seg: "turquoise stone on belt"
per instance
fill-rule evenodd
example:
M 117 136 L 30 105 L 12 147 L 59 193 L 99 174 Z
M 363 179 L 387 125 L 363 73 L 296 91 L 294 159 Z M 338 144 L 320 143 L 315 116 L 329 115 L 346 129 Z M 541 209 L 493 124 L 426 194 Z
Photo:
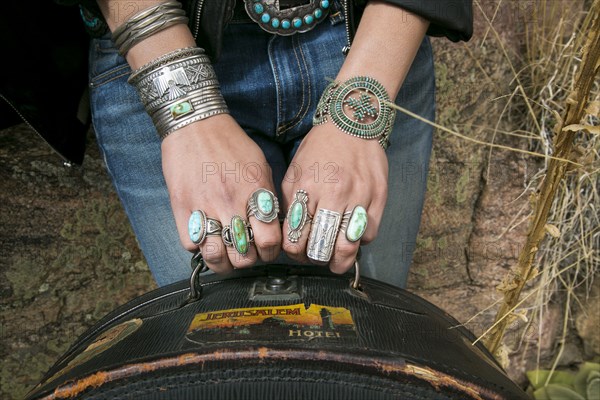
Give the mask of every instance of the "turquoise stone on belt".
M 329 12 L 330 4 L 330 0 L 296 0 L 292 1 L 274 0 L 244 0 L 245 4 L 245 9 L 249 17 L 255 22 L 264 30 L 270 33 L 281 35 L 289 35 L 306 32 L 315 27 L 319 22 L 323 21 Z
M 231 226 L 232 238 L 233 244 L 238 253 L 244 255 L 248 253 L 249 247 L 249 241 L 247 228 L 243 220 L 240 216 L 234 216 L 231 222 Z
M 346 231 L 346 238 L 351 242 L 355 242 L 359 240 L 363 235 L 366 229 L 367 225 L 367 213 L 364 207 L 360 206 L 356 206 L 353 210 Z

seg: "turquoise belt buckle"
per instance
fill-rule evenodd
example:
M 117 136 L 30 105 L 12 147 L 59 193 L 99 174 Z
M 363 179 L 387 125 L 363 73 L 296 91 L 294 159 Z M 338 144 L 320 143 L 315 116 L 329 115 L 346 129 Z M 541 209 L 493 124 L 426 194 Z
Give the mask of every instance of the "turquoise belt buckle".
M 264 30 L 270 33 L 286 36 L 306 32 L 314 28 L 328 13 L 330 6 L 330 0 L 307 0 L 296 6 L 288 7 L 284 6 L 291 1 L 281 0 L 244 0 L 247 14 L 254 21 Z

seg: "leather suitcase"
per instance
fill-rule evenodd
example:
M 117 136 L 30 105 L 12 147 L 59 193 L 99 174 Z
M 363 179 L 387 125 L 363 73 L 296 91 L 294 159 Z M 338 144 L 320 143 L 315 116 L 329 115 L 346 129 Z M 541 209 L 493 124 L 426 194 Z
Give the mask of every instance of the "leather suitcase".
M 48 372 L 41 383 L 28 395 L 28 399 L 86 398 L 91 399 L 478 399 L 527 399 L 525 393 L 511 381 L 482 345 L 472 345 L 473 335 L 440 309 L 415 295 L 378 281 L 364 278 L 352 285 L 353 277 L 334 275 L 322 268 L 310 267 L 270 266 L 248 270 L 239 270 L 228 276 L 208 276 L 200 283 L 192 277 L 192 292 L 189 283 L 184 281 L 152 291 L 113 311 L 78 339 Z

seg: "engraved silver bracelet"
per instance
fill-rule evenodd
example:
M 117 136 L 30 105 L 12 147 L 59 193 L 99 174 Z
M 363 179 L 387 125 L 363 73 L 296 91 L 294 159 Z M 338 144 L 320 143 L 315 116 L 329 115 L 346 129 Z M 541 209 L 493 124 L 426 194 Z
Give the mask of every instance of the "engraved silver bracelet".
M 178 1 L 170 0 L 143 10 L 135 14 L 113 32 L 112 39 L 120 54 L 123 56 L 135 45 L 141 41 L 165 29 L 178 24 L 188 24 L 188 19 L 181 5 Z

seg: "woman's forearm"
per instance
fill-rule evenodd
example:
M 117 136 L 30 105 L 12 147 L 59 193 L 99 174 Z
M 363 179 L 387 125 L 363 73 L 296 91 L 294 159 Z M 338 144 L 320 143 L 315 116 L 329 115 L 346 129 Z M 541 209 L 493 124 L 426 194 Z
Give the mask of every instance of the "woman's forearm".
M 427 21 L 394 5 L 379 1 L 370 1 L 365 10 L 349 53 L 336 79 L 339 83 L 351 77 L 363 75 L 371 77 L 379 81 L 386 89 L 391 98 L 395 98 L 412 63 L 429 25 Z
M 143 40 L 131 48 L 127 53 L 126 58 L 132 69 L 136 69 L 149 62 L 171 51 L 178 49 L 197 45 L 187 25 L 183 24 L 178 24 L 161 31 Z M 124 3 L 119 0 L 98 0 L 99 5 L 111 31 L 113 31 L 120 26 L 130 17 L 137 12 L 155 5 L 161 2 L 160 0 L 152 1 L 145 0 L 141 1 L 128 1 L 128 10 L 119 10 L 119 3 Z

